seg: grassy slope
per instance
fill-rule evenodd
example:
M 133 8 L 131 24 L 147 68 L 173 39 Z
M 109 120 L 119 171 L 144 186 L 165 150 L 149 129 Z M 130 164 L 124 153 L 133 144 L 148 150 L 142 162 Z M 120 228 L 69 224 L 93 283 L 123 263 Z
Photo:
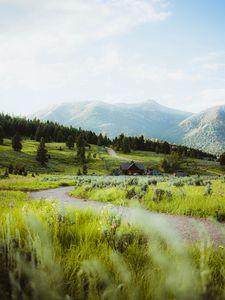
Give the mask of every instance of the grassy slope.
M 196 159 L 192 159 L 188 158 L 190 159 L 185 159 L 181 167 L 181 169 L 185 170 L 190 174 L 196 174 L 205 175 L 203 174 L 213 175 L 224 174 L 225 170 L 225 168 L 220 166 L 218 162 L 210 161 Z M 136 160 L 142 162 L 147 166 L 149 165 L 150 166 L 154 168 L 158 168 L 160 165 L 160 163 L 164 157 L 164 155 L 162 154 L 158 154 L 153 152 L 145 151 L 132 151 L 131 153 L 127 154 L 119 153 L 120 156 L 125 158 L 129 158 L 132 160 Z
M 23 166 L 30 172 L 47 173 L 61 173 L 65 174 L 76 175 L 79 168 L 82 169 L 82 165 L 75 162 L 76 150 L 69 150 L 64 143 L 47 143 L 46 146 L 51 157 L 46 168 L 42 167 L 35 159 L 38 143 L 34 141 L 26 140 L 23 141 L 23 147 L 22 152 L 16 152 L 11 149 L 11 140 L 5 140 L 4 145 L 0 147 L 0 169 L 7 167 L 10 163 L 14 165 Z M 109 156 L 103 147 L 92 145 L 90 150 L 91 158 L 87 163 L 89 175 L 107 175 L 111 174 L 113 170 L 119 168 L 122 161 Z M 213 172 L 220 173 L 224 171 L 217 163 L 208 161 L 188 159 L 184 161 L 182 168 L 191 174 L 209 174 L 213 175 Z M 134 151 L 129 154 L 125 154 L 119 153 L 120 156 L 134 160 L 138 160 L 144 163 L 146 167 L 150 166 L 151 167 L 159 168 L 164 155 L 146 151 Z M 95 160 L 93 157 L 94 152 L 97 155 Z M 61 146 L 62 151 L 58 150 Z
M 30 172 L 47 173 L 61 173 L 75 175 L 80 167 L 82 170 L 82 165 L 75 162 L 76 150 L 70 150 L 66 147 L 64 143 L 46 143 L 46 146 L 51 157 L 47 165 L 47 168 L 42 167 L 35 159 L 38 143 L 34 141 L 27 140 L 23 141 L 23 147 L 22 152 L 16 152 L 11 149 L 11 140 L 5 140 L 4 145 L 0 147 L 0 168 L 6 168 L 10 163 L 14 165 L 23 166 Z M 115 168 L 119 167 L 120 161 L 114 159 L 109 156 L 102 148 L 92 145 L 90 152 L 92 158 L 87 162 L 88 168 L 88 173 L 101 175 L 108 174 Z M 96 159 L 93 159 L 93 154 L 96 153 L 97 155 Z M 61 146 L 62 151 L 58 150 Z

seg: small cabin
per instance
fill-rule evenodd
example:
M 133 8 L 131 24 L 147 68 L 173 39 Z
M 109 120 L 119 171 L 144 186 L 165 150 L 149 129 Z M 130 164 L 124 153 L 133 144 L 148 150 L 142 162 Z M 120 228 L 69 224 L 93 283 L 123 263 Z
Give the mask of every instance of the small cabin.
M 132 162 L 128 164 L 125 164 L 121 165 L 121 170 L 123 175 L 144 175 L 145 171 L 145 169 L 144 165 L 140 164 L 141 163 Z

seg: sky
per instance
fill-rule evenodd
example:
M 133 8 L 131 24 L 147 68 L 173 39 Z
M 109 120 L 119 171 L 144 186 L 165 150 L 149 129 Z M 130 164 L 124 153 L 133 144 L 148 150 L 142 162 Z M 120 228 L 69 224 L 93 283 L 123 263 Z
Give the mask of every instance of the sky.
M 38 0 L 0 0 L 0 111 L 23 115 L 30 114 L 41 109 L 64 102 L 101 101 L 112 103 L 139 103 L 149 99 L 153 99 L 163 105 L 193 112 L 198 112 L 212 106 L 225 104 L 225 0 L 219 0 Z

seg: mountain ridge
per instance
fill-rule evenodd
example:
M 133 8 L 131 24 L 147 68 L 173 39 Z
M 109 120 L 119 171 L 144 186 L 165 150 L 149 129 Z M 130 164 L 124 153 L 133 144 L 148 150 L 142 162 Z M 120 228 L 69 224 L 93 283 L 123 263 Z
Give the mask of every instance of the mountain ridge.
M 73 102 L 66 102 L 38 112 L 32 115 L 33 119 L 35 117 L 45 121 L 48 120 L 58 122 L 64 125 L 78 127 L 89 130 L 93 130 L 97 133 L 105 133 L 112 137 L 122 133 L 133 136 L 142 134 L 147 138 L 155 138 L 174 143 L 178 143 L 197 148 L 217 155 L 225 150 L 225 105 L 212 107 L 198 113 L 193 113 L 167 107 L 151 99 L 142 102 L 129 104 L 125 103 L 108 103 L 101 101 Z

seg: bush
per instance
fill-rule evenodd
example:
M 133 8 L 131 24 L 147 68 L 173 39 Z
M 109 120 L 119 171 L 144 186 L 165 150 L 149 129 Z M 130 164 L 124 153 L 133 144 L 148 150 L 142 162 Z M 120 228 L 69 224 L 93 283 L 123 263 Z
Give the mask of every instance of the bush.
M 131 199 L 135 197 L 137 193 L 136 192 L 134 187 L 132 188 L 127 190 L 126 194 L 126 198 L 129 199 Z
M 136 178 L 131 178 L 127 181 L 127 185 L 138 185 L 139 181 L 138 183 L 138 178 L 134 177 Z
M 185 182 L 181 180 L 177 180 L 173 182 L 172 185 L 176 187 L 182 187 L 186 184 L 183 183 Z
M 212 185 L 210 181 L 206 186 L 205 193 L 204 191 L 204 196 L 211 196 L 213 192 L 212 189 Z
M 172 197 L 172 193 L 169 191 L 168 191 L 161 189 L 156 189 L 154 193 L 153 198 L 152 200 L 157 203 L 161 202 L 164 199 L 171 199 Z

